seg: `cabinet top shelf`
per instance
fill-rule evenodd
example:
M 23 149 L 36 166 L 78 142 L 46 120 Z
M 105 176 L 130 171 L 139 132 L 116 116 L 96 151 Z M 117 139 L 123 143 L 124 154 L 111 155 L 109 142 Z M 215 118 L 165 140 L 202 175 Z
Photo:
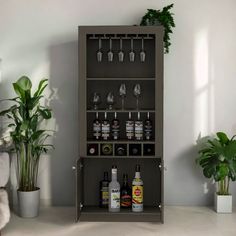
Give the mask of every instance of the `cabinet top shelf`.
M 103 78 L 97 77 L 99 78 L 91 77 L 87 77 L 87 80 L 91 81 L 106 80 L 114 80 L 127 81 L 125 80 L 129 81 L 132 80 L 130 81 L 135 80 L 133 81 L 137 80 L 148 81 L 153 81 L 157 78 L 153 77 L 145 78 L 144 77 L 134 78 L 135 77 L 127 78 L 128 77 L 121 78 L 111 77 L 113 78 L 109 77 L 111 78 L 105 77 L 107 78 Z
M 119 113 L 130 113 L 128 112 L 135 113 L 133 112 L 138 113 L 136 112 L 145 113 L 149 112 L 151 113 L 155 113 L 155 110 L 151 109 L 147 109 L 147 110 L 145 109 L 139 110 L 129 109 L 121 110 L 117 109 L 117 110 L 112 109 L 114 110 L 104 109 L 97 110 L 91 109 L 87 109 L 87 112 L 90 113 L 102 112 L 103 113 L 105 112 L 110 113 L 118 112 Z

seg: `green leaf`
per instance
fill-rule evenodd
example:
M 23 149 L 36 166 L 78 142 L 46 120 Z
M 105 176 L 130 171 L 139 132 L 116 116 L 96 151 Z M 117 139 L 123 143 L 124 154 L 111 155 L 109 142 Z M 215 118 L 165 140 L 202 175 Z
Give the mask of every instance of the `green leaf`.
M 17 105 L 14 105 L 9 108 L 9 109 L 1 111 L 0 114 L 0 116 L 3 116 L 7 114 L 7 113 L 11 113 L 13 110 L 17 109 Z
M 51 110 L 46 108 L 47 109 L 40 109 L 38 110 L 41 115 L 44 119 L 50 119 L 52 115 L 51 114 Z
M 13 83 L 13 87 L 15 91 L 15 93 L 19 96 L 22 101 L 25 101 L 25 92 L 17 83 Z
M 222 144 L 226 144 L 230 141 L 229 140 L 226 134 L 222 132 L 217 132 L 217 136 Z
M 44 90 L 47 86 L 48 84 L 47 83 L 48 79 L 45 79 L 41 80 L 38 86 L 38 88 L 36 92 L 34 93 L 34 97 L 37 97 L 41 95 Z
M 32 134 L 31 139 L 34 141 L 38 139 L 39 139 L 40 136 L 45 132 L 47 131 L 45 130 L 38 130 Z
M 22 77 L 18 79 L 16 83 L 23 91 L 27 91 L 31 90 L 32 86 L 32 84 L 30 80 L 27 76 L 22 76 Z

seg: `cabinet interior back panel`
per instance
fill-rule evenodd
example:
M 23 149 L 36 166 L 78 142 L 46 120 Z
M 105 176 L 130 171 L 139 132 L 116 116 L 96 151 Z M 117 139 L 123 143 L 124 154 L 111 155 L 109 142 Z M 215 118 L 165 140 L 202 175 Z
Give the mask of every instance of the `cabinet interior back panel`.
M 114 54 L 114 58 L 112 62 L 108 62 L 108 58 L 107 54 L 109 50 L 109 40 L 102 40 L 102 49 L 103 57 L 102 62 L 98 62 L 96 54 L 99 47 L 98 43 L 99 41 L 95 39 L 87 39 L 87 78 L 121 78 L 125 77 L 134 78 L 147 78 L 145 77 L 154 78 L 155 76 L 155 39 L 148 39 L 144 40 L 144 49 L 146 53 L 146 57 L 145 62 L 140 62 L 141 40 L 139 39 L 134 39 L 134 43 L 135 61 L 130 63 L 129 59 L 129 55 L 128 55 L 131 50 L 130 39 L 123 40 L 123 50 L 125 54 L 123 63 L 118 61 L 118 56 L 120 41 L 117 39 L 112 40 L 112 51 Z
M 110 159 L 103 158 L 99 159 L 84 159 L 83 167 L 84 175 L 84 193 L 83 197 L 85 206 L 99 206 L 99 181 L 102 180 L 104 171 L 108 171 L 109 175 L 109 178 L 111 178 L 111 169 L 112 165 L 117 165 L 118 171 L 118 181 L 122 187 L 122 177 L 124 173 L 127 173 L 129 178 L 129 186 L 132 187 L 131 182 L 134 177 L 135 171 L 135 165 L 140 163 L 141 169 L 141 176 L 144 183 L 144 206 L 157 206 L 160 201 L 161 197 L 160 188 L 161 180 L 159 167 L 159 160 L 155 159 L 146 159 L 144 160 L 136 158 L 130 159 Z

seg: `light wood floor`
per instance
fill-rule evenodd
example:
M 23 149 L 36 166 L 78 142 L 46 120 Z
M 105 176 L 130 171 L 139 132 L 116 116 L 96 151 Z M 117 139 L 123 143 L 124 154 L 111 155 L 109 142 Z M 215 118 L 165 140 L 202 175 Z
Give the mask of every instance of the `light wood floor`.
M 129 236 L 176 236 L 236 236 L 236 211 L 232 214 L 216 214 L 212 209 L 204 207 L 166 207 L 165 212 L 165 224 L 141 223 L 117 223 L 95 222 L 86 222 L 74 223 L 74 209 L 66 207 L 58 207 L 56 208 L 45 208 L 41 209 L 40 216 L 34 219 L 23 219 L 13 214 L 10 222 L 4 230 L 2 236 L 50 236 Z

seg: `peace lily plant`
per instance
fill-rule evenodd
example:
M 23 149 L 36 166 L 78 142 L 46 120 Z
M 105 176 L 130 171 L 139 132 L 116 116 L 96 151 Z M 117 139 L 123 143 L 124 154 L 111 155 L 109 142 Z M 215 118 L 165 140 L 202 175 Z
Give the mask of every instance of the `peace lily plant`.
M 236 143 L 235 136 L 229 138 L 226 134 L 222 132 L 218 132 L 215 138 L 211 139 L 209 138 L 206 143 L 204 148 L 199 151 L 199 156 L 196 161 L 203 169 L 203 173 L 206 178 L 212 178 L 217 184 L 217 192 L 215 196 L 215 207 L 217 212 L 232 212 L 232 197 L 230 194 L 229 189 L 230 181 L 236 181 Z
M 38 171 L 40 158 L 43 153 L 47 153 L 48 150 L 53 147 L 51 144 L 46 143 L 46 141 L 50 136 L 49 131 L 41 128 L 42 124 L 42 121 L 51 119 L 51 109 L 41 105 L 40 102 L 44 96 L 43 93 L 48 84 L 46 79 L 40 81 L 37 89 L 33 94 L 32 89 L 32 82 L 28 77 L 22 76 L 12 85 L 17 96 L 11 99 L 6 99 L 5 101 L 13 102 L 12 106 L 5 110 L 0 112 L 0 116 L 4 116 L 10 120 L 8 127 L 12 129 L 10 133 L 13 145 L 13 149 L 16 153 L 17 159 L 17 170 L 18 192 L 18 196 L 20 212 L 20 215 L 24 217 L 33 217 L 38 215 L 39 201 L 39 189 L 37 185 Z M 33 202 L 33 206 L 29 204 L 33 200 L 30 197 L 36 198 Z

